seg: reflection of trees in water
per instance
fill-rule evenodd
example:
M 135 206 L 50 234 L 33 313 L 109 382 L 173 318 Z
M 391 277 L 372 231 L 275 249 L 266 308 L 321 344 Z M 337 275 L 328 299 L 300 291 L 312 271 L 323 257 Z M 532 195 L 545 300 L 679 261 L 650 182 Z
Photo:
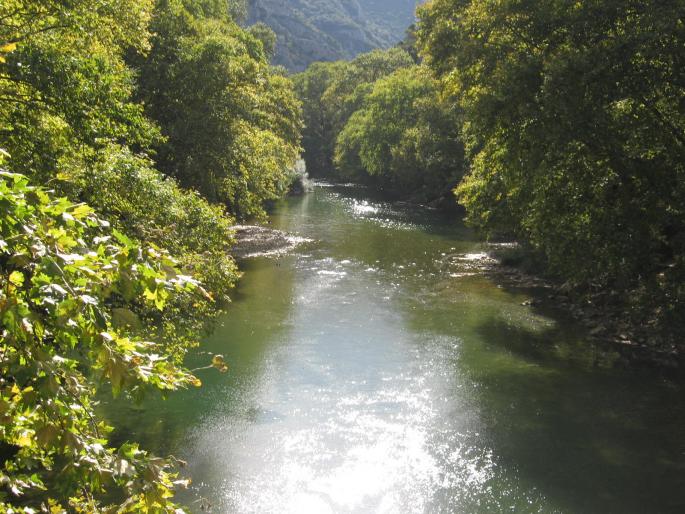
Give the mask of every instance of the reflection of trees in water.
M 122 401 L 107 401 L 102 408 L 116 428 L 113 438 L 116 442 L 128 440 L 139 440 L 142 447 L 158 454 L 172 453 L 179 457 L 183 456 L 185 446 L 192 436 L 192 429 L 216 411 L 249 411 L 251 407 L 250 399 L 259 385 L 265 359 L 273 344 L 283 339 L 289 328 L 288 318 L 292 308 L 295 271 L 291 265 L 268 259 L 256 259 L 242 263 L 241 268 L 245 273 L 233 295 L 233 303 L 228 306 L 228 312 L 219 322 L 214 333 L 205 339 L 188 360 L 188 367 L 205 366 L 215 354 L 223 355 L 229 369 L 225 375 L 213 369 L 203 370 L 197 374 L 203 383 L 202 388 L 176 392 L 164 400 L 152 395 L 136 407 Z
M 469 291 L 468 280 L 462 282 L 463 301 L 445 302 L 446 295 L 437 295 L 429 305 L 418 307 L 412 298 L 404 302 L 405 318 L 414 330 L 463 339 L 453 357 L 454 374 L 463 378 L 456 381 L 455 397 L 463 394 L 463 380 L 472 381 L 473 406 L 477 409 L 488 441 L 500 467 L 515 475 L 522 486 L 534 488 L 556 505 L 570 512 L 675 512 L 685 504 L 685 457 L 683 453 L 682 428 L 685 424 L 685 409 L 682 400 L 683 380 L 671 381 L 648 370 L 631 368 L 617 350 L 589 344 L 577 327 L 564 323 L 551 323 L 545 326 L 516 316 L 520 299 L 490 284 L 484 279 L 472 280 L 482 286 Z M 453 300 L 458 292 L 450 291 L 449 298 Z

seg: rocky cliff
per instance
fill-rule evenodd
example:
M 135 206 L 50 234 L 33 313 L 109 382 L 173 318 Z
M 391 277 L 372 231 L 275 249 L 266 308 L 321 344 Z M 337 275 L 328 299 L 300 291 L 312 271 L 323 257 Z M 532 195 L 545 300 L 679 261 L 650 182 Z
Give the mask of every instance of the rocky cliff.
M 274 30 L 277 36 L 277 43 L 274 64 L 280 64 L 292 71 L 301 71 L 311 62 L 325 60 L 349 59 L 360 53 L 376 48 L 384 48 L 394 45 L 403 39 L 407 27 L 413 22 L 416 0 L 250 0 L 248 23 L 264 22 Z

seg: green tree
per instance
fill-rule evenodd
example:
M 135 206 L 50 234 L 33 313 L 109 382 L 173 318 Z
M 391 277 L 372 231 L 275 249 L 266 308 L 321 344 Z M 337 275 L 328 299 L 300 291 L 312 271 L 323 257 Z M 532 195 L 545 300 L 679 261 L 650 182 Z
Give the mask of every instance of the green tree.
M 156 137 L 156 130 L 142 115 L 142 108 L 131 101 L 132 75 L 123 62 L 123 51 L 139 52 L 147 50 L 150 1 L 118 0 L 78 0 L 67 2 L 52 1 L 8 0 L 0 6 L 0 43 L 13 50 L 4 54 L 0 64 L 0 144 L 10 155 L 8 166 L 22 170 L 39 180 L 48 180 L 58 174 L 88 165 L 100 151 L 113 141 L 125 141 L 129 144 L 144 148 Z
M 399 195 L 418 201 L 434 200 L 447 197 L 463 174 L 463 149 L 458 137 L 456 109 L 440 97 L 438 85 L 427 70 L 419 65 L 400 69 L 374 83 L 372 92 L 367 96 L 362 107 L 353 113 L 337 140 L 335 156 L 335 163 L 342 175 L 357 179 L 372 178 L 377 185 Z
M 591 289 L 620 291 L 625 306 L 642 308 L 632 316 L 644 322 L 659 320 L 663 327 L 682 327 L 683 281 L 685 274 L 685 211 L 683 183 L 685 156 L 685 55 L 682 50 L 685 39 L 683 2 L 643 0 L 590 2 L 560 1 L 494 1 L 436 0 L 420 10 L 419 39 L 426 62 L 441 77 L 464 111 L 464 137 L 472 164 L 470 172 L 458 191 L 459 200 L 467 207 L 470 221 L 489 233 L 509 233 L 526 242 L 545 256 L 552 272 L 574 284 Z
M 333 123 L 333 107 L 324 101 L 324 94 L 331 85 L 346 64 L 341 61 L 330 63 L 313 63 L 303 72 L 294 76 L 295 89 L 303 105 L 303 119 L 304 125 L 302 137 L 303 156 L 306 162 L 308 171 L 312 176 L 324 176 L 331 173 L 333 166 L 332 161 L 336 134 Z
M 322 99 L 329 105 L 334 107 L 332 111 L 334 129 L 336 133 L 340 132 L 353 112 L 360 108 L 365 98 L 370 92 L 375 82 L 399 69 L 413 66 L 414 62 L 411 56 L 405 51 L 399 48 L 392 48 L 388 50 L 375 50 L 358 56 L 342 69 L 340 74 L 325 92 Z
M 389 50 L 377 50 L 361 55 L 349 62 L 323 63 L 314 63 L 305 71 L 294 77 L 298 95 L 305 105 L 304 110 L 304 128 L 302 142 L 308 169 L 312 175 L 335 177 L 335 171 L 332 165 L 336 139 L 352 114 L 361 107 L 364 99 L 371 90 L 375 81 L 401 68 L 412 66 L 414 63 L 410 55 L 402 49 L 393 48 Z
M 149 26 L 153 3 L 123 0 L 28 1 L 9 0 L 0 4 L 0 159 L 9 169 L 22 170 L 36 182 L 46 183 L 72 198 L 72 202 L 44 189 L 28 186 L 25 177 L 3 172 L 0 182 L 0 459 L 0 511 L 33 512 L 37 510 L 95 512 L 111 508 L 123 512 L 177 512 L 170 500 L 176 485 L 171 461 L 151 456 L 131 442 L 115 449 L 107 444 L 110 428 L 94 413 L 94 396 L 111 390 L 137 399 L 147 389 L 170 390 L 199 382 L 178 364 L 225 302 L 238 274 L 230 253 L 232 218 L 197 194 L 185 191 L 155 170 L 146 152 L 161 143 L 159 131 L 133 98 L 135 73 L 124 62 L 149 51 Z M 192 3 L 196 9 L 229 18 L 228 4 L 220 0 Z M 210 290 L 200 288 L 199 277 Z M 121 505 L 109 505 L 123 497 Z
M 185 274 L 190 275 L 201 281 L 216 301 L 199 304 L 186 297 L 179 297 L 162 312 L 153 310 L 148 313 L 150 325 L 163 328 L 171 333 L 170 339 L 175 339 L 182 350 L 196 340 L 197 334 L 211 328 L 216 315 L 220 313 L 229 300 L 229 295 L 239 275 L 236 265 L 230 254 L 234 219 L 228 216 L 221 206 L 210 204 L 196 192 L 181 189 L 173 179 L 167 178 L 153 168 L 149 158 L 133 154 L 125 148 L 112 147 L 101 154 L 99 160 L 91 168 L 71 177 L 68 189 L 69 197 L 84 199 L 101 215 L 106 217 L 114 227 L 134 240 L 154 244 L 169 251 Z M 166 332 L 159 332 L 158 340 L 167 338 Z
M 261 22 L 257 22 L 249 27 L 249 33 L 262 43 L 263 50 L 268 60 L 273 59 L 277 41 L 275 32 L 267 25 Z
M 146 113 L 159 124 L 166 139 L 157 149 L 160 169 L 168 175 L 178 178 L 182 185 L 195 189 L 211 201 L 225 203 L 232 213 L 240 217 L 262 216 L 264 201 L 277 198 L 287 191 L 290 172 L 299 156 L 300 106 L 292 89 L 292 83 L 269 65 L 263 42 L 227 18 L 192 12 L 193 2 L 159 0 L 153 14 L 151 50 L 143 59 L 131 60 L 139 70 L 139 97 L 146 107 Z
M 99 1 L 81 0 L 73 2 L 12 2 L 3 5 L 2 38 L 13 43 L 5 45 L 0 64 L 0 147 L 8 152 L 7 165 L 10 169 L 19 169 L 39 182 L 48 182 L 73 199 L 89 203 L 108 216 L 118 229 L 134 238 L 167 247 L 188 270 L 195 270 L 219 299 L 225 299 L 237 276 L 234 263 L 228 255 L 231 220 L 195 195 L 189 195 L 170 181 L 164 181 L 145 156 L 135 154 L 147 150 L 159 137 L 158 130 L 144 117 L 142 107 L 131 100 L 134 74 L 124 63 L 124 56 L 149 51 L 149 24 L 152 2 Z M 202 310 L 179 304 L 174 314 L 169 312 L 164 326 L 170 332 L 182 327 L 192 341 L 196 333 L 218 310 L 219 303 Z M 206 9 L 226 10 L 226 3 L 218 1 L 204 3 Z

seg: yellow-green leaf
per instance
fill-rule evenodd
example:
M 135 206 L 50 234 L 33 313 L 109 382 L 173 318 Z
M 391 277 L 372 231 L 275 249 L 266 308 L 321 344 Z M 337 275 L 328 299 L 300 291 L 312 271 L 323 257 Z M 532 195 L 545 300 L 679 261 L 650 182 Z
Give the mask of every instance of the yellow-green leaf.
M 19 271 L 14 271 L 10 274 L 9 279 L 10 283 L 14 284 L 14 285 L 19 287 L 19 286 L 23 285 L 25 278 L 23 274 Z
M 15 50 L 17 46 L 17 43 L 13 42 L 14 43 L 8 43 L 1 46 L 0 47 L 0 52 L 5 53 L 9 53 Z

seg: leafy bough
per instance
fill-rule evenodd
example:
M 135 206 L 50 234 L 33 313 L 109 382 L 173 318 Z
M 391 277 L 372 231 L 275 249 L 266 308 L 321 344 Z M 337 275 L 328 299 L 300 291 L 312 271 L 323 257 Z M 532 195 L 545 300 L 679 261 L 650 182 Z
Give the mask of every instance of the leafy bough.
M 187 482 L 178 479 L 174 460 L 154 457 L 131 442 L 114 448 L 107 441 L 112 428 L 94 412 L 96 391 L 106 386 L 116 395 L 123 393 L 139 398 L 147 389 L 166 391 L 201 385 L 199 380 L 170 356 L 167 343 L 148 342 L 144 333 L 155 334 L 154 328 L 145 329 L 136 311 L 163 310 L 167 303 L 183 295 L 194 295 L 196 302 L 211 302 L 211 297 L 195 279 L 180 272 L 171 256 L 161 248 L 137 243 L 112 228 L 87 205 L 56 197 L 49 191 L 29 185 L 25 176 L 0 170 L 0 512 L 180 512 L 172 502 L 174 488 Z

